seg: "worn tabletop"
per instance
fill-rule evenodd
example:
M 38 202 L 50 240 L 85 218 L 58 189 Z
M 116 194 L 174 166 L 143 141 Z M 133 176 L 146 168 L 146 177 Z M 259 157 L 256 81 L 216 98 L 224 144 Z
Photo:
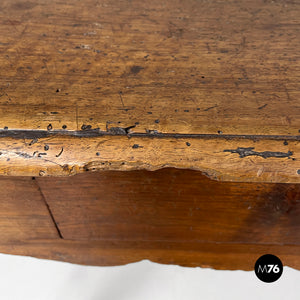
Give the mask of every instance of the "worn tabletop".
M 141 169 L 153 170 L 165 167 L 173 167 L 200 170 L 212 178 L 220 180 L 300 183 L 300 79 L 300 5 L 298 1 L 269 0 L 217 1 L 202 0 L 166 1 L 69 0 L 63 1 L 47 0 L 20 1 L 2 0 L 0 4 L 0 171 L 1 175 L 59 176 L 100 169 L 122 170 Z

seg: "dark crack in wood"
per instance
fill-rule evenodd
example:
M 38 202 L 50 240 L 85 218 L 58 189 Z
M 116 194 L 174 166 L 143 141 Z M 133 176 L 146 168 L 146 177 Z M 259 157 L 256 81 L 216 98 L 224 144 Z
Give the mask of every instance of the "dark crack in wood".
M 36 183 L 42 199 L 46 207 L 52 221 L 59 237 L 60 239 L 64 239 L 64 238 L 56 221 L 50 207 L 42 190 L 36 179 L 35 181 Z

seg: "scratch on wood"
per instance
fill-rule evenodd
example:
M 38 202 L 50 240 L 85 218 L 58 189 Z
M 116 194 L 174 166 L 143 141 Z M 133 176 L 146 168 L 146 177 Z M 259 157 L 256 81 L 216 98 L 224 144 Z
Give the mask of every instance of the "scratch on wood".
M 61 155 L 63 152 L 64 148 L 62 147 L 60 152 L 58 152 L 60 153 L 55 156 L 57 157 L 61 156 Z
M 29 147 L 30 146 L 38 142 L 38 138 L 35 138 L 29 143 Z
M 124 108 L 124 104 L 122 96 L 122 91 L 119 91 L 119 94 L 122 105 Z
M 260 177 L 262 174 L 264 170 L 264 167 L 263 166 L 261 167 L 260 168 L 257 172 L 257 177 Z
M 266 107 L 268 104 L 265 104 L 259 107 L 258 108 L 258 109 L 262 109 Z
M 108 141 L 108 139 L 104 139 L 106 140 L 101 141 L 97 144 L 96 148 L 97 150 L 99 146 L 104 143 Z
M 226 152 L 237 153 L 241 156 L 239 157 L 242 158 L 248 156 L 260 156 L 264 158 L 274 157 L 281 158 L 287 157 L 289 158 L 294 153 L 291 151 L 286 152 L 288 153 L 282 152 L 275 152 L 267 151 L 261 152 L 253 151 L 254 147 L 242 148 L 244 147 L 239 147 L 236 149 L 226 149 L 222 151 Z
M 219 105 L 214 105 L 216 106 L 209 107 L 203 110 L 206 111 L 207 111 L 214 108 L 218 106 Z
M 43 155 L 47 155 L 47 153 L 40 153 L 39 152 L 38 157 L 41 157 Z

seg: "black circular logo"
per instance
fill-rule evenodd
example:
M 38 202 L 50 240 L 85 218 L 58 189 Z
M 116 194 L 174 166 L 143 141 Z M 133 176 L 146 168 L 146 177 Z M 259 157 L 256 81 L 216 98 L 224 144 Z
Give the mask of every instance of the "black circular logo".
M 274 282 L 280 278 L 282 274 L 283 270 L 283 265 L 281 261 L 277 256 L 271 254 L 267 254 L 262 256 L 256 261 L 255 266 L 255 273 L 256 275 L 261 281 L 269 283 Z

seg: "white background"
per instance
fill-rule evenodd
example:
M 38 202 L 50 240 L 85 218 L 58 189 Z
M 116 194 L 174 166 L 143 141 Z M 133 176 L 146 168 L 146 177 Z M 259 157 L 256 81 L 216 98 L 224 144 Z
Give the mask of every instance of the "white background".
M 254 271 L 218 271 L 210 269 L 194 268 L 185 268 L 177 266 L 156 264 L 146 260 L 124 266 L 108 267 L 101 267 L 83 266 L 66 263 L 33 258 L 0 254 L 0 299 L 7 300 L 57 300 L 90 300 L 94 299 L 113 300 L 137 300 L 160 300 L 229 299 L 264 299 L 281 300 L 300 299 L 300 272 L 285 266 L 281 278 L 274 283 L 263 283 L 256 278 Z

